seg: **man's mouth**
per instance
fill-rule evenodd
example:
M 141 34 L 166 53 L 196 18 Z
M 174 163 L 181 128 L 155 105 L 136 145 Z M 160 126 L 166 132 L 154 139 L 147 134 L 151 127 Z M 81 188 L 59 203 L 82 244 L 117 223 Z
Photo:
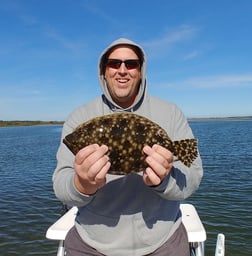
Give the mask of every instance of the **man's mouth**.
M 130 79 L 125 79 L 119 78 L 121 79 L 116 79 L 117 82 L 123 84 L 127 83 L 129 80 Z

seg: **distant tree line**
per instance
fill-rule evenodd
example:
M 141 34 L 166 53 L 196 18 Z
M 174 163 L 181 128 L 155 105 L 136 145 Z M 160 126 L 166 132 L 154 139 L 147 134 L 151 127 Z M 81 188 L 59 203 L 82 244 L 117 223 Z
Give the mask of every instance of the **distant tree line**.
M 17 120 L 9 121 L 0 120 L 0 127 L 13 126 L 24 126 L 43 125 L 61 125 L 65 122 L 61 121 L 38 121 L 40 120 L 35 121 L 31 121 L 27 120 L 21 121 Z M 189 121 L 218 121 L 244 120 L 252 120 L 252 116 L 232 116 L 230 117 L 213 117 L 205 118 L 207 117 L 201 118 L 188 118 Z
M 0 127 L 13 126 L 26 126 L 43 125 L 54 125 L 63 124 L 63 121 L 28 121 L 26 120 L 22 121 L 16 120 L 10 121 L 6 121 L 0 120 Z

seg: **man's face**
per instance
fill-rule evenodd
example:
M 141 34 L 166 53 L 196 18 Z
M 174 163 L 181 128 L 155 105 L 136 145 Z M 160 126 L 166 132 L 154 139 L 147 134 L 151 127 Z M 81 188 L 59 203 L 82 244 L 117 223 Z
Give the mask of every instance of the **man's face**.
M 134 102 L 138 93 L 139 84 L 141 79 L 141 70 L 140 64 L 135 67 L 126 67 L 125 63 L 121 63 L 120 67 L 116 67 L 112 65 L 106 65 L 105 72 L 105 77 L 110 94 L 113 100 L 120 106 L 124 108 L 131 106 Z M 116 48 L 112 51 L 108 57 L 108 60 L 115 59 L 124 61 L 127 60 L 139 60 L 139 59 L 135 52 L 130 48 L 126 46 L 121 46 Z

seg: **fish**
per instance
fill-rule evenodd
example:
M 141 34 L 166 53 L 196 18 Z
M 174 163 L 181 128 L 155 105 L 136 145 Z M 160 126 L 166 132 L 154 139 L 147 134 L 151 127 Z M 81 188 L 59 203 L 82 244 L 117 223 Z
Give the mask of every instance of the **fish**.
M 182 162 L 185 166 L 190 167 L 193 162 L 196 158 L 198 154 L 198 146 L 197 139 L 193 138 L 184 139 L 176 141 L 172 141 L 165 130 L 161 126 L 145 117 L 132 113 L 123 112 L 121 113 L 116 113 L 95 117 L 77 126 L 72 132 L 64 137 L 63 142 L 75 156 L 79 150 L 90 144 L 107 145 L 108 147 L 108 154 L 111 166 L 108 172 L 109 174 L 124 175 L 132 173 L 137 173 L 143 171 L 148 166 L 145 160 L 146 156 L 142 149 L 146 145 L 153 146 L 154 144 L 158 144 L 171 151 L 176 158 Z

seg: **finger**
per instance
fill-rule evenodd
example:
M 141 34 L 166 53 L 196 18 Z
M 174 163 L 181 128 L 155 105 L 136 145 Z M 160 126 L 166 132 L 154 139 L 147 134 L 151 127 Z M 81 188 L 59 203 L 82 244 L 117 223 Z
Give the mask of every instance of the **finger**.
M 149 156 L 153 159 L 154 159 L 159 163 L 167 170 L 169 170 L 171 167 L 173 163 L 173 155 L 170 151 L 163 147 L 159 145 L 156 144 L 152 146 L 151 150 L 149 149 L 148 148 Z
M 166 159 L 169 160 L 173 159 L 173 155 L 172 152 L 162 146 L 161 146 L 157 144 L 156 144 L 154 145 L 153 145 L 152 149 L 156 152 L 161 155 Z
M 86 148 L 85 147 L 86 151 L 83 150 L 84 152 L 80 152 L 80 156 L 79 154 L 78 156 L 83 159 L 80 160 L 78 159 L 76 160 L 80 162 L 81 165 L 85 159 L 85 167 L 89 169 L 92 165 L 96 163 L 99 159 L 105 155 L 108 150 L 108 147 L 104 145 L 100 146 L 97 147 L 95 143 L 92 148 Z
M 91 144 L 93 145 L 89 145 L 83 148 L 76 154 L 75 158 L 75 162 L 76 164 L 80 164 L 88 157 L 93 153 L 99 148 L 99 145 L 97 144 Z
M 170 168 L 168 162 L 162 157 L 157 157 L 155 158 L 151 156 L 148 156 L 146 159 L 146 161 L 149 166 L 156 174 L 162 181 L 164 177 L 167 176 L 170 170 Z M 159 159 L 157 161 L 157 158 L 161 158 Z M 163 160 L 160 160 L 161 159 Z
M 143 151 L 146 155 L 150 155 L 154 152 L 152 148 L 150 146 L 146 145 L 145 147 L 144 145 Z
M 146 185 L 153 186 L 159 185 L 161 181 L 160 177 L 149 167 L 148 166 L 144 172 L 143 177 L 143 178 Z
M 97 181 L 95 180 L 99 179 L 97 180 L 102 179 L 105 177 L 106 173 L 109 170 L 105 169 L 107 168 L 106 164 L 107 165 L 109 163 L 109 159 L 108 156 L 104 155 L 95 161 L 89 168 L 87 174 L 88 179 L 92 181 Z M 106 166 L 106 168 L 104 167 Z
M 143 148 L 143 152 L 148 156 L 150 156 L 161 164 L 167 167 L 168 167 L 168 162 L 171 161 L 172 163 L 173 159 L 173 155 L 170 151 L 163 147 L 159 145 L 156 144 L 151 147 L 150 146 L 146 146 Z
M 148 156 L 146 159 L 147 164 L 155 171 L 159 174 L 160 170 L 163 169 L 165 170 L 165 168 L 162 163 L 159 163 L 162 161 L 159 161 L 156 159 L 160 157 L 158 157 Z M 159 172 L 156 171 L 159 170 Z
M 102 185 L 106 183 L 106 175 L 111 165 L 112 164 L 108 161 L 97 174 L 95 178 L 95 182 L 98 184 Z

